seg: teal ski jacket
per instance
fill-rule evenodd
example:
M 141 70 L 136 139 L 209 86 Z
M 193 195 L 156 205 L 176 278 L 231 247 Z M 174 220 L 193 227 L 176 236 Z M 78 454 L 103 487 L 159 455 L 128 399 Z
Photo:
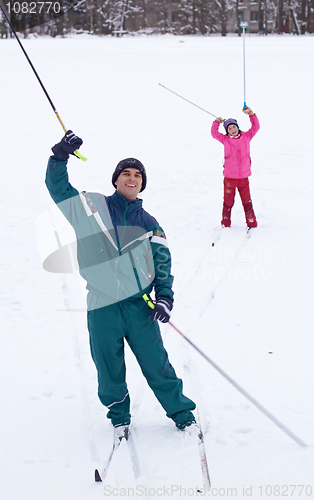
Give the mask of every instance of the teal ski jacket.
M 89 311 L 131 298 L 140 297 L 145 293 L 149 293 L 154 289 L 156 298 L 161 296 L 173 299 L 171 267 L 171 257 L 164 232 L 155 219 L 142 208 L 142 199 L 130 200 L 126 199 L 116 192 L 111 196 L 105 196 L 99 193 L 78 192 L 69 182 L 67 168 L 67 162 L 59 159 L 54 155 L 49 158 L 45 182 L 51 196 L 54 201 L 75 230 L 77 242 L 77 257 L 80 275 L 87 281 L 88 296 L 87 301 Z

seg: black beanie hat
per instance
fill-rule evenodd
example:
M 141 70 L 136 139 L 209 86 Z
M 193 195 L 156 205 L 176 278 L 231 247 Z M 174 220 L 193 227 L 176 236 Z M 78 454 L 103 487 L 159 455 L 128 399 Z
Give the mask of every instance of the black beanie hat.
M 112 183 L 115 188 L 116 188 L 115 183 L 117 179 L 123 170 L 129 168 L 133 168 L 137 169 L 141 172 L 142 176 L 142 187 L 140 191 L 141 193 L 145 188 L 147 183 L 147 179 L 146 172 L 144 165 L 138 160 L 134 158 L 128 158 L 120 161 L 116 167 L 114 173 L 113 171 L 112 179 Z

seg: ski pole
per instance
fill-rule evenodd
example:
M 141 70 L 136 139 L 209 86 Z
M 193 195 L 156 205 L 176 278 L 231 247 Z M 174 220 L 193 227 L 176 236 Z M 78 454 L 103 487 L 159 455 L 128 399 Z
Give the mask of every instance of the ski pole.
M 172 93 L 189 103 L 214 117 L 217 118 L 217 116 L 209 112 L 203 108 L 199 106 L 185 98 L 175 92 L 163 85 L 159 83 L 160 86 Z
M 24 54 L 34 73 L 46 96 L 53 110 L 63 129 L 66 134 L 67 130 L 48 93 L 41 80 L 38 74 L 21 42 L 5 10 L 2 5 L 1 0 L 0 1 L 0 7 L 2 12 L 12 31 Z M 82 156 L 78 150 L 74 150 L 74 154 L 84 162 L 88 159 Z
M 243 395 L 254 405 L 266 416 L 275 424 L 296 442 L 302 447 L 306 447 L 307 445 L 266 409 L 253 397 L 245 390 L 223 370 L 186 336 L 171 322 L 167 322 L 201 355 L 225 378 Z M 151 309 L 155 309 L 155 305 L 148 295 L 144 293 L 143 298 L 147 304 Z
M 243 22 L 240 26 L 242 27 L 243 31 L 243 68 L 244 86 L 244 111 L 246 108 L 246 84 L 245 65 L 245 31 L 247 27 L 247 24 Z

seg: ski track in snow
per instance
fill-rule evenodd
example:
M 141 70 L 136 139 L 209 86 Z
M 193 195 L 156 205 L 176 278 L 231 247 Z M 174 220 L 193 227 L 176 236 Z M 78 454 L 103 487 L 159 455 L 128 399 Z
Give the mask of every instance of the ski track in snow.
M 66 125 L 83 138 L 82 154 L 88 157 L 86 164 L 72 157 L 69 162 L 70 181 L 76 188 L 112 194 L 111 175 L 120 158 L 135 156 L 147 167 L 148 184 L 143 196 L 145 209 L 156 217 L 166 232 L 173 258 L 175 301 L 172 322 L 256 399 L 310 446 L 301 449 L 232 387 L 168 325 L 162 325 L 163 338 L 172 363 L 184 383 L 184 391 L 198 402 L 213 489 L 221 497 L 236 491 L 238 498 L 276 498 L 275 484 L 285 493 L 284 485 L 313 486 L 313 328 L 312 324 L 313 282 L 313 153 L 311 128 L 314 36 L 246 37 L 247 102 L 258 115 L 262 127 L 251 143 L 252 169 L 251 192 L 259 226 L 250 239 L 246 238 L 244 215 L 238 196 L 232 213 L 232 227 L 211 247 L 213 234 L 221 221 L 223 146 L 210 137 L 210 117 L 157 85 L 163 84 L 218 116 L 238 118 L 241 129 L 246 130 L 250 122 L 243 113 L 242 39 L 237 37 L 186 37 L 176 36 L 105 38 L 78 36 L 66 39 L 32 38 L 22 41 Z M 0 217 L 3 237 L 1 246 L 0 427 L 1 498 L 5 500 L 73 500 L 98 499 L 125 488 L 128 498 L 151 498 L 161 488 L 170 488 L 171 496 L 194 497 L 201 478 L 197 449 L 175 430 L 147 386 L 132 354 L 127 349 L 128 381 L 132 404 L 135 441 L 144 475 L 135 482 L 127 446 L 121 446 L 113 460 L 105 484 L 93 484 L 93 471 L 107 459 L 112 443 L 112 429 L 97 395 L 96 373 L 90 356 L 83 297 L 76 277 L 45 273 L 38 254 L 35 226 L 38 216 L 53 205 L 44 184 L 45 169 L 51 146 L 62 138 L 62 130 L 16 41 L 0 39 L 2 100 L 0 124 L 3 185 Z M 304 488 L 299 498 L 309 498 Z M 184 496 L 182 488 L 193 488 Z

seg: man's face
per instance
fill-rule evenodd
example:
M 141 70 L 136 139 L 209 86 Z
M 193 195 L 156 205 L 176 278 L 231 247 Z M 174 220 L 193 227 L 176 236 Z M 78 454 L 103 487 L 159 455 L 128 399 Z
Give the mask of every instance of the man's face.
M 239 131 L 238 127 L 234 124 L 230 124 L 228 127 L 228 133 L 230 136 L 234 136 L 238 135 Z
M 116 183 L 117 192 L 125 198 L 128 199 L 136 199 L 139 192 L 140 192 L 142 185 L 142 174 L 138 169 L 134 168 L 125 168 L 120 174 L 117 179 L 115 185 Z

